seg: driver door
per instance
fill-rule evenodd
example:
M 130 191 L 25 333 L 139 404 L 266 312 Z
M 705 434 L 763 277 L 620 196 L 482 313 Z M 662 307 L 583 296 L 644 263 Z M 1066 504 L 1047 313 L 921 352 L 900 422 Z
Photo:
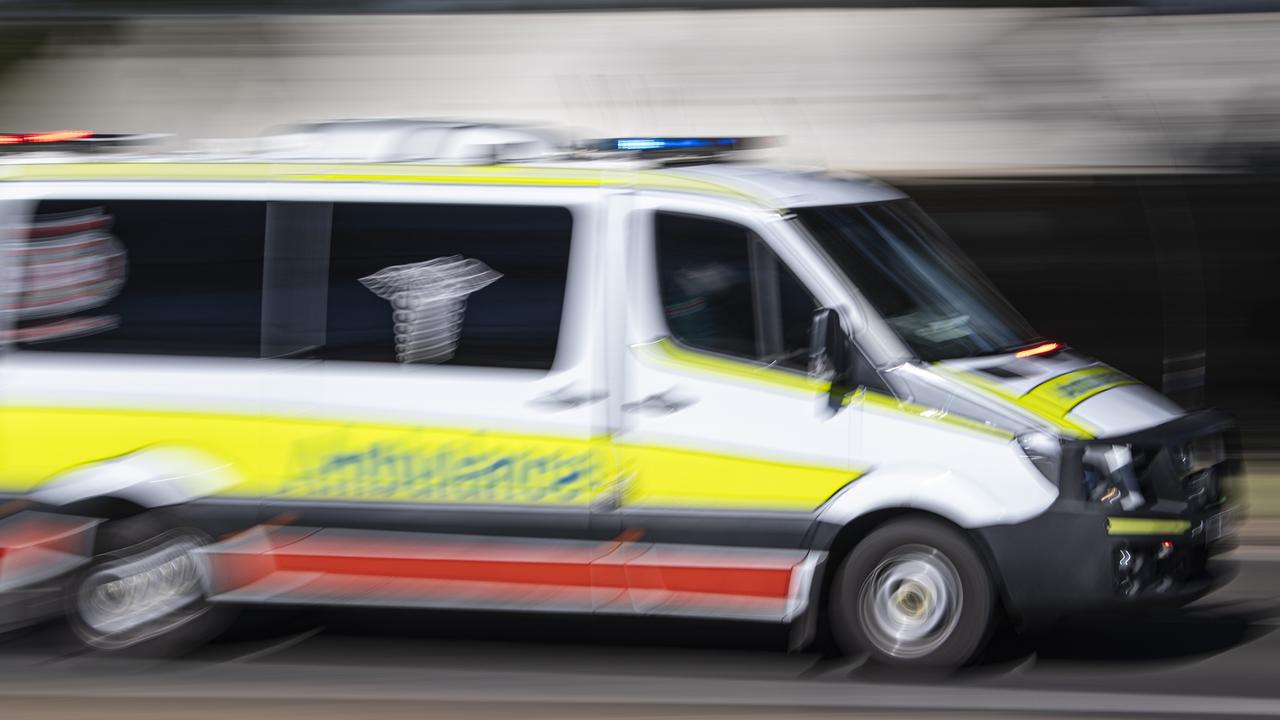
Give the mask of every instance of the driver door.
M 809 275 L 776 237 L 787 230 L 762 219 L 667 204 L 635 210 L 626 244 L 626 342 L 620 424 L 614 445 L 624 473 L 619 490 L 621 525 L 634 543 L 628 568 L 629 594 L 617 599 L 645 612 L 694 607 L 717 614 L 783 619 L 798 606 L 792 577 L 809 555 L 802 545 L 817 508 L 856 476 L 850 462 L 855 413 L 847 407 L 831 411 L 825 389 L 807 376 L 808 332 L 814 310 L 834 299 L 803 279 Z

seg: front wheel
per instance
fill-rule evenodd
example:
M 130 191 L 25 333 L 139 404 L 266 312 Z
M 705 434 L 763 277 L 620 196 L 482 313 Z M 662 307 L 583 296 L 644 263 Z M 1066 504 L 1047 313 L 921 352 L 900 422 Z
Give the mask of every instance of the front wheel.
M 995 610 L 995 592 L 984 562 L 967 538 L 957 530 L 940 522 L 919 517 L 891 522 L 875 530 L 852 550 L 840 567 L 832 587 L 829 609 L 832 629 L 839 647 L 848 654 L 867 651 L 875 661 L 890 665 L 941 668 L 957 668 L 977 656 L 989 638 Z

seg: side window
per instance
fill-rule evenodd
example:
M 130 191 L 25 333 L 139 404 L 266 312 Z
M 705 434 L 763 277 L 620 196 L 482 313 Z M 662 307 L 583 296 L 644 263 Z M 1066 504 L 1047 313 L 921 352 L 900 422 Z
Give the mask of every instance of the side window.
M 572 213 L 561 207 L 356 203 L 335 203 L 332 209 L 325 344 L 319 355 L 327 359 L 400 363 L 445 363 L 473 366 L 550 369 L 555 358 L 567 279 L 572 230 Z
M 755 236 L 740 226 L 683 215 L 660 213 L 655 217 L 655 236 L 661 297 L 668 326 L 674 338 L 689 347 L 727 355 L 754 359 L 758 357 L 758 331 L 755 318 L 750 255 Z
M 260 350 L 265 204 L 257 202 L 114 200 L 57 200 L 38 203 L 21 256 L 22 282 L 10 305 L 17 311 L 13 337 L 26 350 L 234 357 L 258 357 Z
M 808 329 L 816 302 L 790 270 L 772 252 L 758 236 L 746 228 L 727 222 L 672 213 L 658 213 L 655 218 L 655 241 L 661 298 L 668 327 L 675 339 L 691 348 L 804 371 L 807 365 Z
M 778 267 L 777 281 L 779 285 L 779 313 L 782 338 L 782 344 L 776 356 L 776 364 L 800 371 L 808 371 L 809 349 L 809 334 L 813 319 L 814 312 L 820 305 L 798 279 L 786 266 L 779 262 Z

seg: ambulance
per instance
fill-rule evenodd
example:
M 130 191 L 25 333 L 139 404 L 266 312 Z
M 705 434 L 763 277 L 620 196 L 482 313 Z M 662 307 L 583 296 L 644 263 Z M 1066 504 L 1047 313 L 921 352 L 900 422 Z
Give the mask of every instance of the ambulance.
M 825 636 L 845 652 L 904 667 L 955 667 L 974 660 L 997 628 L 1035 625 L 1065 614 L 1183 604 L 1211 590 L 1238 511 L 1236 425 L 1217 411 L 1187 411 L 1131 377 L 1033 329 L 914 203 L 898 190 L 862 176 L 774 168 L 744 160 L 754 144 L 745 137 L 629 137 L 569 144 L 542 130 L 483 123 L 357 119 L 301 125 L 274 132 L 247 150 L 155 153 L 130 145 L 136 138 L 74 131 L 0 135 L 0 589 L 12 608 L 54 603 L 86 645 L 106 652 L 207 638 L 230 607 L 281 604 L 688 617 L 785 625 L 797 650 Z

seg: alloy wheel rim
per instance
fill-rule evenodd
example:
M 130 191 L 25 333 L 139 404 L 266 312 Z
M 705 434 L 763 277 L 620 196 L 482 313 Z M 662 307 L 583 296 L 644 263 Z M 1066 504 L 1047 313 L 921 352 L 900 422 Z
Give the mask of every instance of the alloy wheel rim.
M 864 581 L 858 599 L 859 618 L 868 638 L 875 648 L 890 656 L 905 659 L 921 658 L 937 650 L 952 634 L 958 624 L 963 604 L 963 589 L 959 575 L 951 561 L 936 548 L 920 545 L 906 545 L 889 552 Z

